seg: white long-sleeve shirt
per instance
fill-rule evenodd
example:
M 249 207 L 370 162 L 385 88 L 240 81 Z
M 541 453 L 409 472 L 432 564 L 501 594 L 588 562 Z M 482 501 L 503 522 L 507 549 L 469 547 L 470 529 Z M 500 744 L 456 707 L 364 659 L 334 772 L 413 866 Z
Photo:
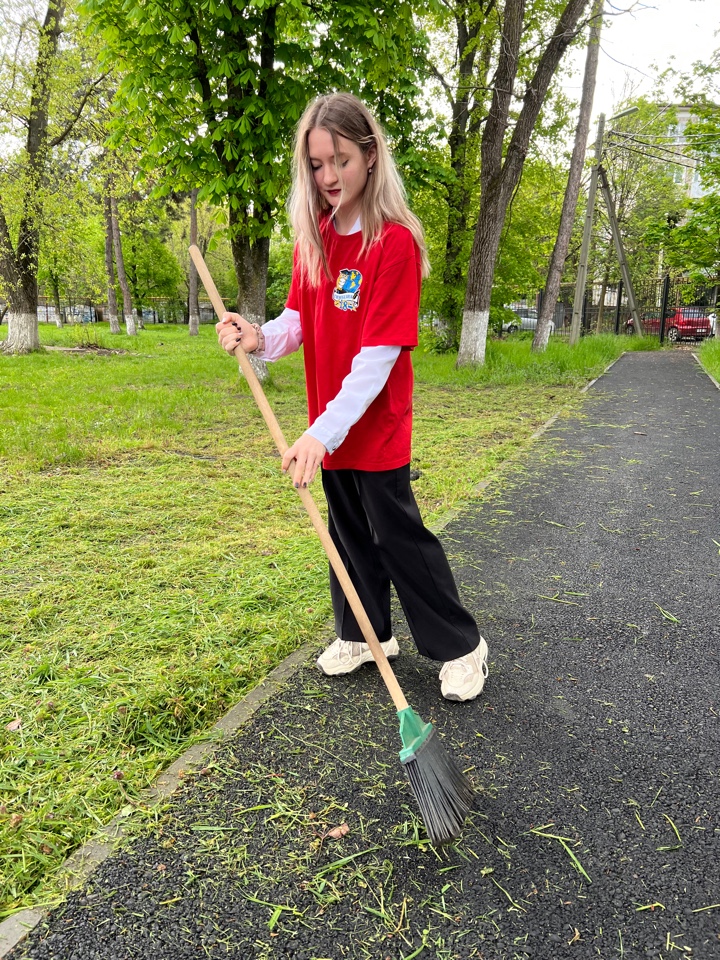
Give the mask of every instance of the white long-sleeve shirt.
M 363 347 L 353 360 L 350 373 L 344 378 L 340 391 L 306 432 L 321 442 L 329 453 L 333 453 L 340 445 L 353 425 L 358 421 L 383 388 L 401 351 L 401 346 L 381 346 Z M 264 351 L 258 355 L 270 363 L 297 350 L 302 343 L 302 331 L 299 312 L 285 308 L 279 317 L 263 325 L 262 329 L 265 337 Z

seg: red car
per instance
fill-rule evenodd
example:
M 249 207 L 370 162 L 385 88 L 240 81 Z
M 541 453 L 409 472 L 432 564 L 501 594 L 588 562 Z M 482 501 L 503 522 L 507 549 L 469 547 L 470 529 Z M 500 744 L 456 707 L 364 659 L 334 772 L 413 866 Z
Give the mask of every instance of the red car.
M 665 324 L 665 337 L 671 342 L 687 339 L 701 340 L 712 335 L 712 324 L 706 308 L 691 306 L 687 307 L 668 308 Z M 661 323 L 661 311 L 647 312 L 642 317 L 643 329 L 644 333 L 659 335 Z M 629 320 L 626 326 L 626 334 L 634 334 L 633 320 Z

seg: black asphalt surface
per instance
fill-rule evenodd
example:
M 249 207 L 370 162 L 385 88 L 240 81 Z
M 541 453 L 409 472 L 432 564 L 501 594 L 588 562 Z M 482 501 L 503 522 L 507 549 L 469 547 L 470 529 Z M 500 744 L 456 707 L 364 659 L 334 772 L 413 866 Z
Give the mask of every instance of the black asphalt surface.
M 462 591 L 490 645 L 491 672 L 483 695 L 470 705 L 441 700 L 436 666 L 418 657 L 407 639 L 395 668 L 410 702 L 469 771 L 479 796 L 461 841 L 437 852 L 428 845 L 397 755 L 400 745 L 394 712 L 372 666 L 342 680 L 322 677 L 310 663 L 220 751 L 211 767 L 191 779 L 149 832 L 110 859 L 12 954 L 13 960 L 120 960 L 206 958 L 373 958 L 484 958 L 488 960 L 580 958 L 720 958 L 720 623 L 720 392 L 687 351 L 625 354 L 591 389 L 581 417 L 557 420 L 518 468 L 503 474 L 481 503 L 467 508 L 442 534 Z M 344 823 L 350 830 L 337 840 L 324 834 Z

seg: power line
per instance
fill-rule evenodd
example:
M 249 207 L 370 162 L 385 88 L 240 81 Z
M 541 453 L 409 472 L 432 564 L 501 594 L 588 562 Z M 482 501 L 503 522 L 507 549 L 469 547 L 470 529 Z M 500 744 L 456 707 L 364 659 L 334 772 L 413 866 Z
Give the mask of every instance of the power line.
M 720 134 L 708 135 L 702 140 L 677 136 L 667 139 L 671 140 L 671 146 L 676 146 L 679 148 L 686 146 L 691 148 L 696 143 L 711 143 L 720 142 Z M 667 149 L 667 147 L 661 143 L 653 143 L 648 141 L 659 138 L 652 135 L 645 135 L 645 139 L 637 137 L 634 133 L 629 133 L 610 129 L 607 134 L 626 139 L 634 139 L 645 143 L 658 149 Z
M 662 161 L 666 163 L 670 162 L 675 165 L 682 166 L 692 170 L 696 170 L 698 169 L 697 165 L 681 162 L 677 160 L 669 161 L 667 156 L 659 156 L 655 154 L 651 154 L 626 145 L 621 143 L 611 143 L 610 146 L 612 146 L 616 149 L 625 150 L 636 153 L 647 158 L 650 158 Z
M 679 158 L 681 161 L 688 159 L 687 154 L 678 152 L 671 149 L 660 144 L 654 144 L 629 134 L 624 136 L 624 140 L 629 140 L 644 146 L 650 147 L 655 150 L 665 153 L 673 157 Z
M 692 142 L 705 142 L 703 141 L 714 142 L 720 140 L 720 134 L 687 134 L 683 133 L 671 134 L 649 134 L 644 134 L 648 139 L 657 140 L 669 140 L 677 142 L 684 140 Z M 608 133 L 624 136 L 626 135 L 624 131 L 610 129 Z

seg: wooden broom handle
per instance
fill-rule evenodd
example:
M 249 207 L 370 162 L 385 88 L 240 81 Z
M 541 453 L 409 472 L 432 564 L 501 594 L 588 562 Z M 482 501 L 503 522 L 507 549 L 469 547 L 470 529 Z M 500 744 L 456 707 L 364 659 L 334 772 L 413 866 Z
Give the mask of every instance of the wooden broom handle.
M 338 552 L 309 489 L 300 487 L 297 491 L 348 601 L 397 710 L 407 709 L 408 704 L 369 619 L 355 587 Z M 288 448 L 284 435 L 259 381 L 241 344 L 235 355 L 259 409 L 280 454 L 284 455 Z M 198 247 L 192 244 L 189 249 L 193 261 L 219 320 L 221 320 L 226 310 Z M 293 474 L 295 461 L 291 462 L 291 470 Z

